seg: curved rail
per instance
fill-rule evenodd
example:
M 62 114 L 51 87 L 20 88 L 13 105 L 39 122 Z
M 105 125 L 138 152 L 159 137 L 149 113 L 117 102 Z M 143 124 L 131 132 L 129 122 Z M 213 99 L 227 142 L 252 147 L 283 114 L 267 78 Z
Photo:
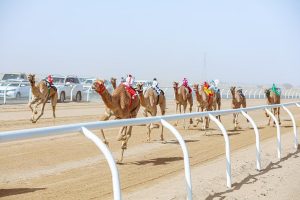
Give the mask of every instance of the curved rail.
M 230 141 L 226 130 L 222 123 L 214 116 L 210 114 L 209 115 L 210 119 L 215 122 L 220 129 L 223 135 L 225 143 L 226 162 L 226 168 L 227 186 L 229 188 L 231 188 L 231 167 L 230 150 Z
M 113 188 L 114 199 L 117 200 L 121 200 L 121 190 L 119 176 L 118 170 L 115 162 L 111 153 L 105 144 L 93 133 L 84 127 L 82 127 L 82 133 L 96 145 L 104 155 L 109 165 L 111 172 L 112 176 Z
M 188 199 L 191 200 L 192 200 L 192 185 L 190 167 L 189 156 L 187 147 L 184 140 L 178 131 L 169 123 L 166 120 L 162 119 L 161 118 L 161 122 L 163 126 L 169 129 L 174 136 L 175 136 L 179 143 L 183 152 L 184 160 L 185 176 L 187 188 Z

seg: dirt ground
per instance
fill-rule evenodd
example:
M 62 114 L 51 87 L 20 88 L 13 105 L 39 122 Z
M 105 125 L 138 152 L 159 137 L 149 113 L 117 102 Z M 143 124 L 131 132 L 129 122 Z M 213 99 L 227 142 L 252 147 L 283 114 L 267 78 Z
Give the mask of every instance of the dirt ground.
M 103 156 L 96 147 L 80 133 L 67 134 L 0 143 L 0 198 L 7 199 L 112 199 L 112 183 L 110 170 Z M 164 133 L 167 144 L 162 144 L 159 140 L 159 129 L 153 129 L 152 134 L 152 142 L 146 143 L 146 126 L 135 126 L 124 156 L 124 164 L 118 166 L 123 196 L 127 197 L 136 192 L 145 190 L 184 173 L 182 152 L 178 143 L 167 129 Z M 14 130 L 84 122 L 96 121 L 103 112 L 103 105 L 99 101 L 89 103 L 62 103 L 57 105 L 57 116 L 55 120 L 51 118 L 52 112 L 47 104 L 45 114 L 37 124 L 33 124 L 29 121 L 31 114 L 26 105 L 0 105 L 0 131 Z M 223 136 L 215 124 L 211 123 L 207 134 L 200 130 L 200 126 L 196 127 L 192 126 L 186 130 L 179 123 L 178 129 L 186 141 L 189 151 L 192 170 L 205 165 L 209 162 L 225 157 L 225 149 Z M 237 152 L 254 144 L 255 140 L 253 130 L 243 117 L 239 116 L 241 129 L 233 131 L 232 115 L 222 116 L 222 121 L 230 136 L 231 152 Z M 267 120 L 263 111 L 254 111 L 249 113 L 258 125 L 262 142 L 276 137 L 276 128 L 266 126 Z M 106 136 L 110 143 L 110 148 L 115 158 L 119 158 L 120 148 L 120 142 L 116 141 L 118 129 L 114 128 L 105 130 Z M 283 135 L 292 132 L 292 123 L 287 113 L 281 109 L 281 131 Z M 296 123 L 300 124 L 300 109 L 291 105 L 290 109 L 296 119 Z M 173 101 L 167 101 L 167 114 L 175 114 L 175 106 Z M 261 105 L 265 104 L 265 100 L 256 100 L 250 99 L 247 106 Z M 222 109 L 230 109 L 230 100 L 222 100 Z M 159 198 L 148 194 L 142 199 L 161 199 Z M 226 186 L 225 172 L 223 179 L 217 181 Z M 92 130 L 99 136 L 100 130 Z M 206 179 L 208 183 L 216 180 Z M 175 199 L 183 199 L 175 195 Z M 289 101 L 284 99 L 283 103 Z M 214 185 L 211 185 L 213 191 Z

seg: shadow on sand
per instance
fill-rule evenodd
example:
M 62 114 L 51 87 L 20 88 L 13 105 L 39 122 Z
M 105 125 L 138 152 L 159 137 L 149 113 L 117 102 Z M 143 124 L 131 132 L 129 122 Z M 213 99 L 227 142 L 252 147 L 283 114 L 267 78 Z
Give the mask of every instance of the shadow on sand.
M 171 141 L 166 141 L 166 144 L 178 144 L 180 143 L 176 140 L 169 140 Z M 185 141 L 185 143 L 197 142 L 201 140 L 195 140 L 187 139 L 183 141 Z
M 34 192 L 40 190 L 44 190 L 47 188 L 13 188 L 11 189 L 0 189 L 0 198 L 3 197 L 5 197 L 15 195 L 21 194 Z
M 157 158 L 144 160 L 132 162 L 127 164 L 141 165 L 145 165 L 149 164 L 156 165 L 164 165 L 169 164 L 169 163 L 178 161 L 183 160 L 183 157 L 167 157 L 163 158 Z
M 243 185 L 248 184 L 252 184 L 256 182 L 260 176 L 272 170 L 275 170 L 283 167 L 280 164 L 280 163 L 285 161 L 292 157 L 296 158 L 300 156 L 296 154 L 299 154 L 300 152 L 300 145 L 298 145 L 298 147 L 297 151 L 293 153 L 289 153 L 286 157 L 283 158 L 279 161 L 274 163 L 272 162 L 264 169 L 263 169 L 256 174 L 251 175 L 251 174 L 249 175 L 241 181 L 236 183 L 232 184 L 232 188 L 222 192 L 219 192 L 212 194 L 205 198 L 207 200 L 212 200 L 215 198 L 221 199 L 225 199 L 226 198 L 225 194 L 227 194 L 236 191 L 234 190 L 239 190 Z

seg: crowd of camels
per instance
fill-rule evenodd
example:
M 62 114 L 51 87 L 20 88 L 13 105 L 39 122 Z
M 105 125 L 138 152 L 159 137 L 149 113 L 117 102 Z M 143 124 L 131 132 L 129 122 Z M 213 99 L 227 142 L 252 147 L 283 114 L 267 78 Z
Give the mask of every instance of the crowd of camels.
M 143 88 L 143 84 L 139 83 L 135 87 L 136 93 L 130 92 L 129 93 L 128 86 L 121 84 L 117 85 L 115 77 L 110 79 L 114 90 L 111 94 L 106 88 L 103 80 L 96 80 L 91 87 L 101 96 L 105 106 L 105 113 L 100 117 L 100 121 L 105 121 L 111 119 L 121 119 L 136 118 L 141 106 L 142 108 L 142 113 L 144 117 L 151 116 L 156 116 L 159 108 L 162 116 L 166 114 L 166 98 L 163 91 L 158 95 L 156 91 L 151 87 Z M 29 74 L 28 79 L 31 85 L 32 99 L 28 106 L 32 110 L 32 115 L 31 119 L 32 123 L 36 123 L 44 113 L 45 105 L 50 98 L 54 118 L 56 117 L 55 112 L 58 96 L 57 91 L 53 88 L 48 88 L 45 80 L 36 83 L 34 74 Z M 217 110 L 221 110 L 221 97 L 219 92 L 212 91 L 213 95 L 211 97 L 207 94 L 202 85 L 194 84 L 193 89 L 196 97 L 197 107 L 197 112 Z M 187 105 L 189 107 L 189 111 L 192 112 L 193 102 L 193 94 L 185 86 L 181 85 L 177 82 L 173 82 L 173 86 L 175 97 L 176 113 L 186 112 Z M 121 163 L 123 159 L 124 150 L 127 149 L 127 144 L 132 132 L 132 126 L 125 126 L 120 128 L 117 139 L 122 142 L 121 147 L 121 154 L 120 159 L 116 162 Z M 230 90 L 232 95 L 232 109 L 242 108 L 246 108 L 246 99 L 241 90 L 231 86 Z M 280 104 L 280 97 L 271 89 L 265 90 L 267 104 Z M 209 118 L 205 116 L 205 119 L 198 119 L 195 126 L 202 122 L 201 130 L 205 130 L 209 128 Z M 155 125 L 153 124 L 147 124 L 147 141 L 150 141 L 151 131 Z M 238 128 L 238 114 L 234 114 L 233 121 L 235 130 Z M 272 111 L 278 118 L 280 124 L 280 108 L 274 108 Z M 163 132 L 163 126 L 161 126 L 161 132 L 160 136 L 161 142 L 165 143 Z M 109 144 L 105 137 L 103 130 L 100 130 L 105 144 L 109 145 Z M 42 103 L 42 109 L 38 115 L 37 107 Z M 193 120 L 189 118 L 189 124 L 188 126 L 193 124 Z M 183 128 L 188 128 L 184 120 Z M 178 126 L 178 120 L 174 125 Z M 270 124 L 271 118 L 269 118 L 269 126 Z M 217 119 L 221 120 L 220 115 Z

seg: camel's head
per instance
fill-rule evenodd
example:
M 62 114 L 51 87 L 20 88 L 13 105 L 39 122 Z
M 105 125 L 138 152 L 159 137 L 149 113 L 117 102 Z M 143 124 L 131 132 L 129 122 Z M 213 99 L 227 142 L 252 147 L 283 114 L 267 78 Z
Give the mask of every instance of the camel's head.
M 138 89 L 135 89 L 139 92 L 137 93 L 142 93 L 143 91 L 143 87 L 144 83 L 137 83 L 136 88 Z
M 235 91 L 236 87 L 234 86 L 233 85 L 230 89 L 230 90 L 233 96 L 235 93 Z
M 264 90 L 266 97 L 270 97 L 270 89 L 265 89 L 265 92 Z
M 35 75 L 33 74 L 29 74 L 28 77 L 27 77 L 29 82 L 33 84 L 35 84 Z
M 199 84 L 195 84 L 194 83 L 193 88 L 195 92 L 199 90 Z
M 112 76 L 110 80 L 112 84 L 116 84 L 116 81 L 117 79 L 113 77 Z
M 97 92 L 97 93 L 102 94 L 106 88 L 105 89 L 104 81 L 102 80 L 97 80 L 93 83 L 92 88 L 93 89 Z
M 178 89 L 178 87 L 179 83 L 177 82 L 173 82 L 173 87 L 174 89 Z

